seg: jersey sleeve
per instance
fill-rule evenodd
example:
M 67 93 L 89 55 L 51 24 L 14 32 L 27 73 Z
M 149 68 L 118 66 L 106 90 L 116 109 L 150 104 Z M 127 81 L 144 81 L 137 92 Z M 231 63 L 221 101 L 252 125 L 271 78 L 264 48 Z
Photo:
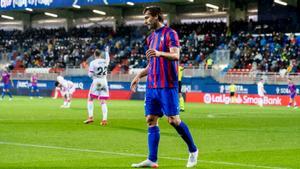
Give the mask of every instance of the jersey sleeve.
M 105 61 L 107 65 L 109 65 L 110 59 L 109 51 L 105 51 Z
M 176 31 L 172 30 L 167 34 L 167 37 L 168 43 L 167 43 L 169 48 L 175 47 L 179 47 L 180 45 L 178 35 Z

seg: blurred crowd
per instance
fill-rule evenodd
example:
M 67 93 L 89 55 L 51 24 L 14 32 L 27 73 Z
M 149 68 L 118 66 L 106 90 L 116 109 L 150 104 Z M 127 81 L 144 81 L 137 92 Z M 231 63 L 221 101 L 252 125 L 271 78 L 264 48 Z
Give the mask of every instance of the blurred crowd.
M 93 58 L 92 56 L 95 49 L 103 50 L 105 46 L 109 46 L 111 61 L 109 70 L 116 73 L 120 72 L 125 73 L 132 68 L 144 68 L 147 64 L 147 60 L 145 56 L 145 40 L 149 32 L 146 27 L 128 26 L 117 27 L 115 31 L 109 27 L 79 28 L 73 28 L 68 31 L 64 29 L 30 29 L 23 32 L 19 31 L 6 31 L 0 30 L 0 59 L 10 61 L 15 68 L 49 67 L 54 68 L 79 67 L 87 68 L 89 63 Z M 186 66 L 197 66 L 201 64 L 210 69 L 214 61 L 210 55 L 217 50 L 230 50 L 230 57 L 234 63 L 230 68 L 243 69 L 250 69 L 254 71 L 267 71 L 278 72 L 282 71 L 293 72 L 299 72 L 300 52 L 300 37 L 293 34 L 287 34 L 276 32 L 275 26 L 263 27 L 259 27 L 259 23 L 243 22 L 238 22 L 232 23 L 229 29 L 225 23 L 204 22 L 206 23 L 176 24 L 170 26 L 177 31 L 180 38 L 181 48 L 180 62 Z M 274 31 L 269 34 L 265 34 L 265 31 Z

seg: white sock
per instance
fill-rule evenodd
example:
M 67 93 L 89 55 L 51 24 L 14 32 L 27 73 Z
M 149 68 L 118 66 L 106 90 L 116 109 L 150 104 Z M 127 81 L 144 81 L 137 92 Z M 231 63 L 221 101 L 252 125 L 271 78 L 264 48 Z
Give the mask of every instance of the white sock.
M 102 115 L 102 120 L 107 120 L 107 115 L 108 111 L 106 103 L 101 103 L 102 108 L 102 112 L 103 116 Z
M 93 117 L 93 112 L 94 106 L 93 101 L 88 101 L 87 110 L 88 108 L 88 115 L 89 117 Z

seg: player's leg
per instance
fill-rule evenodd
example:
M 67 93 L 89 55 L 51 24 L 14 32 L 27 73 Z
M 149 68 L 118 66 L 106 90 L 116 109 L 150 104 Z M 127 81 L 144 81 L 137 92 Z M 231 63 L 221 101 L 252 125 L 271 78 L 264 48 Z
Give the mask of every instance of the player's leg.
M 9 89 L 9 88 L 6 90 L 9 97 L 10 102 L 12 99 L 12 95 Z
M 262 95 L 261 94 L 258 101 L 258 105 L 261 107 L 263 107 L 264 96 Z
M 102 110 L 102 120 L 100 124 L 103 126 L 107 125 L 107 122 L 108 110 L 106 102 L 106 99 L 100 99 L 100 102 Z
M 97 88 L 99 93 L 100 93 L 100 98 L 99 96 L 102 112 L 102 120 L 100 124 L 103 126 L 107 125 L 107 122 L 108 110 L 106 101 L 109 97 L 109 93 L 108 84 L 106 80 L 102 80 L 99 82 L 101 82 L 99 87 Z
M 230 103 L 235 103 L 235 93 L 234 92 L 230 92 Z
M 5 99 L 4 98 L 6 94 L 6 89 L 4 87 L 2 91 L 1 99 Z
M 67 97 L 67 103 L 66 107 L 69 108 L 70 108 L 72 99 L 72 93 L 68 92 Z
M 296 93 L 292 95 L 291 98 L 293 104 L 295 109 L 298 108 L 296 100 Z
M 179 118 L 178 103 L 178 95 L 175 89 L 163 89 L 161 95 L 162 96 L 161 101 L 162 109 L 164 113 L 168 118 L 168 122 L 175 128 L 179 135 L 180 135 L 187 145 L 190 153 L 190 156 L 187 165 L 187 167 L 192 167 L 196 165 L 197 164 L 197 160 L 198 152 L 196 145 L 195 145 L 191 134 L 187 125 Z
M 55 90 L 53 99 L 57 99 L 58 95 L 58 94 L 60 91 L 59 87 L 56 87 Z
M 181 81 L 178 82 L 178 87 L 179 99 L 180 111 L 184 112 L 184 101 L 181 91 Z
M 157 95 L 157 93 L 156 89 L 148 89 L 146 90 L 145 101 L 145 107 L 144 105 L 146 119 L 148 126 L 148 156 L 147 160 L 140 162 L 142 163 L 132 164 L 132 167 L 139 168 L 149 167 L 156 168 L 158 167 L 157 160 L 158 148 L 160 137 L 160 130 L 158 126 L 158 118 L 162 116 L 161 109 L 159 103 L 156 99 Z
M 291 107 L 292 103 L 293 105 L 293 100 L 291 96 L 290 95 L 288 106 L 287 105 L 288 108 Z
M 68 93 L 66 92 L 64 92 L 63 99 L 64 101 L 62 106 L 60 107 L 62 108 L 66 108 L 67 104 L 68 95 L 67 97 Z
M 36 85 L 35 90 L 35 96 L 39 98 L 42 98 L 40 95 L 38 87 Z
M 30 88 L 30 95 L 29 93 L 30 99 L 33 99 L 34 93 L 34 89 L 32 85 Z
M 184 99 L 181 92 L 180 94 L 179 92 L 179 97 L 180 107 L 180 111 L 184 112 L 185 110 L 185 106 Z
M 146 118 L 146 119 L 148 126 L 148 158 L 140 163 L 134 164 L 132 164 L 132 167 L 137 168 L 142 168 L 146 167 L 157 168 L 158 166 L 157 162 L 158 148 L 160 137 L 160 131 L 158 125 L 158 120 L 159 116 L 155 115 L 148 115 Z
M 175 116 L 169 116 L 168 118 L 168 122 L 175 128 L 179 135 L 180 135 L 187 145 L 190 153 L 189 154 L 189 158 L 188 160 L 187 167 L 192 167 L 196 165 L 197 163 L 198 154 L 198 150 L 193 140 L 193 138 L 190 132 L 188 127 L 184 122 L 180 120 L 179 115 Z
M 83 122 L 86 124 L 88 124 L 93 122 L 94 121 L 93 116 L 94 107 L 93 100 L 94 99 L 89 93 L 87 103 L 88 116 L 88 119 Z
M 70 108 L 73 96 L 74 93 L 76 89 L 75 86 L 73 87 L 72 88 L 68 90 L 68 94 L 67 107 Z

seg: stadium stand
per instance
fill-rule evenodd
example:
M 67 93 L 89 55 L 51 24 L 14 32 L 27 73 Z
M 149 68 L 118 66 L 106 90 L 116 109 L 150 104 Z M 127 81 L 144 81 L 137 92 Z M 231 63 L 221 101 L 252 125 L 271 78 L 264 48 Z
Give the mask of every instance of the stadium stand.
M 114 30 L 110 27 L 74 28 L 67 31 L 63 28 L 57 29 L 31 29 L 24 31 L 0 31 L 0 57 L 11 62 L 15 71 L 22 72 L 26 68 L 38 68 L 47 67 L 52 68 L 50 72 L 59 72 L 67 67 L 80 67 L 87 68 L 88 64 L 92 58 L 92 54 L 95 48 L 103 49 L 106 44 L 110 46 L 111 61 L 110 70 L 112 74 L 119 73 L 128 73 L 130 68 L 143 68 L 148 64 L 145 55 L 145 40 L 148 30 L 142 26 L 121 26 Z M 170 26 L 176 30 L 181 38 L 181 62 L 185 67 L 197 66 L 200 64 L 206 64 L 206 68 L 211 68 L 212 61 L 210 54 L 217 50 L 221 49 L 230 50 L 233 66 L 228 68 L 230 73 L 248 70 L 251 72 L 279 72 L 296 73 L 300 71 L 299 61 L 300 49 L 300 35 L 279 33 L 280 32 L 274 32 L 270 34 L 254 34 L 244 31 L 249 23 L 234 22 L 229 30 L 225 23 L 205 22 L 206 23 L 175 24 Z M 259 25 L 259 23 L 252 22 L 251 25 Z M 281 29 L 274 26 L 271 30 Z M 253 33 L 257 30 L 253 28 Z

